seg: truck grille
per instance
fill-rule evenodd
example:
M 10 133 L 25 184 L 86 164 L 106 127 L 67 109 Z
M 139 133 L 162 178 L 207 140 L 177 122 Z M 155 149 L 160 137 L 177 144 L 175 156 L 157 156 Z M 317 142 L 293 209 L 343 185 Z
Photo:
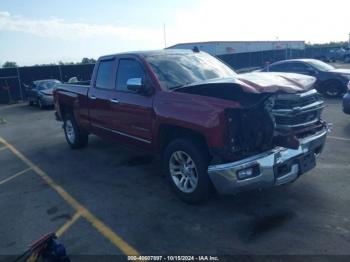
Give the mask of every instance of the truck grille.
M 276 128 L 287 128 L 304 127 L 312 124 L 320 120 L 322 110 L 324 106 L 324 102 L 321 96 L 318 94 L 316 90 L 311 90 L 305 93 L 297 94 L 281 94 L 276 97 L 275 104 L 273 108 L 273 114 L 275 118 L 276 124 Z

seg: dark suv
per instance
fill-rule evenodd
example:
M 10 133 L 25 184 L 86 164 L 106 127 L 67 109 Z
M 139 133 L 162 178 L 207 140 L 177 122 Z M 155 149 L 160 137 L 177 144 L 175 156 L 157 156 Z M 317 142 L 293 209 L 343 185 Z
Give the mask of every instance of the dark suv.
M 286 60 L 273 63 L 264 68 L 262 71 L 269 72 L 282 72 L 297 73 L 316 77 L 317 81 L 315 86 L 318 91 L 325 95 L 329 97 L 338 97 L 345 93 L 347 89 L 347 85 L 350 79 L 350 69 L 337 69 L 330 65 L 319 60 L 313 59 L 293 59 L 291 60 Z

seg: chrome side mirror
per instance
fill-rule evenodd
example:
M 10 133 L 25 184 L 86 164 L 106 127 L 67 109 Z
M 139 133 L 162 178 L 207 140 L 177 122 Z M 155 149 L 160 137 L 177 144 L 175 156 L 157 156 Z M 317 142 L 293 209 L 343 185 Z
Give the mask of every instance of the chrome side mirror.
M 138 92 L 143 85 L 142 82 L 142 78 L 132 78 L 127 80 L 127 89 L 134 92 Z

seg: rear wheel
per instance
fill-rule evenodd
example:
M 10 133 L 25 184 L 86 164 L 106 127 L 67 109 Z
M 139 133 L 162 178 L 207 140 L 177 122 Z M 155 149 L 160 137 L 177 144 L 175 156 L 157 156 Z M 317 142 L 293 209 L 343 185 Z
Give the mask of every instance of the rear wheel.
M 86 146 L 88 142 L 88 133 L 84 130 L 80 128 L 79 128 L 73 115 L 69 114 L 67 114 L 64 119 L 64 124 L 63 126 L 66 139 L 67 142 L 72 149 L 77 149 L 82 148 Z
M 328 80 L 324 85 L 323 91 L 325 96 L 332 98 L 335 98 L 340 96 L 344 93 L 345 89 L 345 88 L 342 83 L 336 80 Z
M 204 148 L 197 143 L 187 139 L 177 139 L 169 143 L 164 152 L 163 159 L 163 165 L 169 181 L 179 198 L 185 202 L 190 203 L 195 203 L 200 202 L 208 198 L 213 191 L 211 182 L 208 175 L 207 171 L 209 159 L 207 152 Z

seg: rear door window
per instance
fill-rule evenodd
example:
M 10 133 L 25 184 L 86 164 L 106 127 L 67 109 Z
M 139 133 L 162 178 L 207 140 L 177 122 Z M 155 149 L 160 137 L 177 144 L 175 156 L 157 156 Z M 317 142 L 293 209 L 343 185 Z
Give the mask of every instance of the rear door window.
M 114 61 L 116 60 L 103 60 L 105 61 L 100 61 L 96 79 L 96 88 L 105 89 L 114 89 L 114 86 L 112 82 L 113 77 Z
M 294 62 L 290 64 L 290 71 L 293 72 L 298 72 L 307 70 L 308 67 L 305 65 L 301 63 L 295 62 Z

